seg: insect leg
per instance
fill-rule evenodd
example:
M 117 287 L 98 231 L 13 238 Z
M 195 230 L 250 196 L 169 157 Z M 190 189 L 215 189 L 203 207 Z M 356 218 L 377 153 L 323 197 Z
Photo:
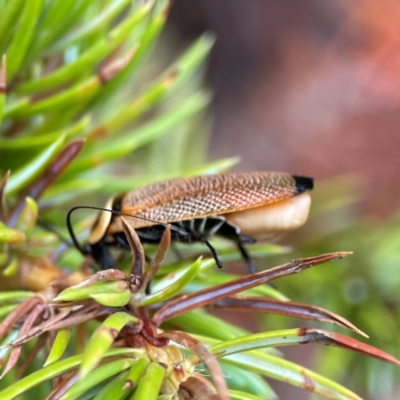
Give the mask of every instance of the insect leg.
M 110 269 L 115 268 L 115 264 L 114 260 L 111 256 L 105 243 L 101 241 L 93 245 L 91 245 L 91 252 L 92 256 L 100 265 L 102 270 Z
M 240 237 L 241 236 L 238 236 L 237 245 L 240 252 L 242 256 L 245 261 L 250 272 L 251 273 L 255 273 L 257 272 L 254 266 L 252 259 L 244 245 Z
M 117 242 L 122 248 L 126 249 L 130 249 L 129 245 L 126 238 L 119 235 L 115 235 L 116 244 Z
M 245 247 L 245 244 L 249 243 L 253 243 L 256 241 L 250 237 L 245 236 L 240 234 L 240 229 L 232 224 L 228 223 L 224 218 L 219 217 L 215 218 L 209 218 L 208 221 L 217 220 L 215 224 L 207 232 L 209 236 L 214 235 L 218 235 L 228 240 L 236 242 L 238 248 L 251 274 L 256 272 L 252 259 Z
M 205 237 L 199 237 L 200 241 L 206 245 L 209 249 L 216 263 L 218 268 L 222 268 L 223 266 L 223 265 L 219 258 L 215 249 Z

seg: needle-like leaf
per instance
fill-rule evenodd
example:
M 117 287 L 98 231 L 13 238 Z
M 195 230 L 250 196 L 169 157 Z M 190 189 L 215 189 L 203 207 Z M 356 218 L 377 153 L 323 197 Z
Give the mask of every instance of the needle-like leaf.
M 165 373 L 165 368 L 156 362 L 152 362 L 147 368 L 131 400 L 139 400 L 143 399 L 152 400 L 157 400 L 159 393 Z
M 23 187 L 28 185 L 30 183 L 41 174 L 60 150 L 65 140 L 65 136 L 64 135 L 59 138 L 31 161 L 17 171 L 13 174 L 11 176 L 6 187 L 6 195 L 14 194 Z
M 93 371 L 87 376 L 83 380 L 82 378 L 65 393 L 61 398 L 61 400 L 73 400 L 78 398 L 97 384 L 105 381 L 111 377 L 121 372 L 126 370 L 134 365 L 137 361 L 132 358 L 127 358 L 110 362 L 103 366 L 101 366 Z
M 288 263 L 271 269 L 246 276 L 224 284 L 187 295 L 181 295 L 167 302 L 157 311 L 153 317 L 154 324 L 158 325 L 163 321 L 193 309 L 206 306 L 219 300 L 233 295 L 237 293 L 257 286 L 274 279 L 287 275 L 298 273 L 308 268 L 349 255 L 352 252 L 339 252 L 335 253 L 330 253 L 318 256 L 295 260 Z
M 60 329 L 57 333 L 44 366 L 45 367 L 48 365 L 52 364 L 60 359 L 64 353 L 67 347 L 71 337 L 71 330 L 67 329 Z
M 43 368 L 15 382 L 0 392 L 0 398 L 6 400 L 10 400 L 31 388 L 43 382 L 77 368 L 80 364 L 82 360 L 82 355 L 77 355 L 61 361 L 59 361 L 53 364 Z M 138 358 L 144 355 L 144 349 L 133 349 L 123 348 L 121 349 L 113 349 L 108 351 L 103 358 L 119 356 Z
M 170 298 L 181 291 L 183 287 L 189 283 L 193 279 L 194 279 L 200 270 L 202 262 L 202 258 L 200 258 L 189 267 L 184 269 L 186 270 L 181 274 L 177 274 L 177 278 L 167 286 L 160 290 L 146 296 L 139 302 L 140 306 L 144 306 L 164 301 Z
M 135 323 L 138 319 L 124 312 L 116 312 L 108 317 L 96 330 L 92 336 L 84 352 L 79 372 L 82 379 L 95 367 L 109 348 L 122 328 L 129 323 Z
M 27 317 L 24 322 L 19 332 L 19 337 L 24 336 L 29 330 L 35 322 L 36 319 L 44 312 L 45 308 L 43 304 L 37 304 L 32 310 Z M 17 346 L 12 349 L 10 356 L 6 365 L 1 375 L 0 374 L 0 379 L 2 379 L 16 364 L 20 356 L 21 350 L 21 346 Z
M 360 330 L 350 322 L 340 316 L 322 308 L 299 303 L 281 301 L 269 299 L 261 297 L 231 297 L 219 300 L 211 305 L 210 307 L 227 309 L 236 311 L 249 312 L 266 313 L 277 314 L 306 319 L 332 323 L 354 331 L 363 336 L 368 337 L 365 333 Z
M 151 263 L 149 267 L 145 273 L 143 278 L 143 282 L 142 286 L 146 288 L 149 283 L 155 276 L 161 266 L 162 265 L 167 252 L 170 246 L 171 238 L 171 231 L 169 226 L 167 226 L 161 240 L 154 258 Z

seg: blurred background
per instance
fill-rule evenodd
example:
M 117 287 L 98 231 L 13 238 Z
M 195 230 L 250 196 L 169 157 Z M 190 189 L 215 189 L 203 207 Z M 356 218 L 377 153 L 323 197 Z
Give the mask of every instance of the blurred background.
M 314 177 L 316 181 L 313 210 L 307 227 L 282 240 L 293 247 L 290 257 L 307 256 L 326 251 L 351 250 L 355 253 L 351 258 L 277 282 L 277 287 L 293 300 L 325 307 L 348 318 L 371 337 L 369 343 L 400 357 L 400 255 L 400 204 L 400 3 L 396 0 L 366 0 L 359 2 L 304 0 L 271 1 L 259 0 L 175 0 L 170 14 L 168 29 L 172 49 L 188 43 L 205 31 L 215 32 L 217 39 L 207 71 L 207 82 L 214 95 L 211 111 L 210 159 L 240 155 L 241 161 L 236 170 L 283 170 Z M 294 360 L 338 380 L 368 399 L 400 399 L 400 373 L 395 367 L 341 350 L 307 346 L 287 353 Z M 291 386 L 272 383 L 282 399 L 309 399 L 308 394 Z M 267 328 L 287 326 L 287 319 L 270 317 L 262 322 Z M 300 326 L 297 320 L 292 326 Z

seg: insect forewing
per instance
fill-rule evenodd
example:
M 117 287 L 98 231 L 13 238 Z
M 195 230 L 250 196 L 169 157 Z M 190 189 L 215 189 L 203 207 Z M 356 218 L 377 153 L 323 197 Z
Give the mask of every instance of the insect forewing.
M 133 190 L 123 197 L 121 204 L 121 211 L 140 217 L 163 223 L 175 222 L 215 215 L 219 215 L 254 208 L 288 199 L 312 188 L 312 179 L 279 172 L 249 172 L 202 176 L 185 179 L 175 179 L 155 183 Z M 135 229 L 155 225 L 155 222 L 141 220 L 136 218 L 127 218 Z M 118 231 L 120 222 L 117 217 L 111 224 L 109 232 Z

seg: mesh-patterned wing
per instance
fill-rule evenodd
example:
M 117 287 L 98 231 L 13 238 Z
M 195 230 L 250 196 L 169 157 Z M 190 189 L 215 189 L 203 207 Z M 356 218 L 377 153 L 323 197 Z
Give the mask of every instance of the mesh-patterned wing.
M 219 215 L 247 209 L 285 200 L 312 188 L 313 182 L 310 178 L 295 176 L 286 173 L 274 172 L 248 172 L 201 176 L 185 179 L 176 179 L 154 183 L 131 191 L 122 199 L 121 210 L 127 213 L 162 223 L 174 222 L 214 215 Z M 153 225 L 155 223 L 132 218 L 130 220 L 134 228 L 139 228 Z

